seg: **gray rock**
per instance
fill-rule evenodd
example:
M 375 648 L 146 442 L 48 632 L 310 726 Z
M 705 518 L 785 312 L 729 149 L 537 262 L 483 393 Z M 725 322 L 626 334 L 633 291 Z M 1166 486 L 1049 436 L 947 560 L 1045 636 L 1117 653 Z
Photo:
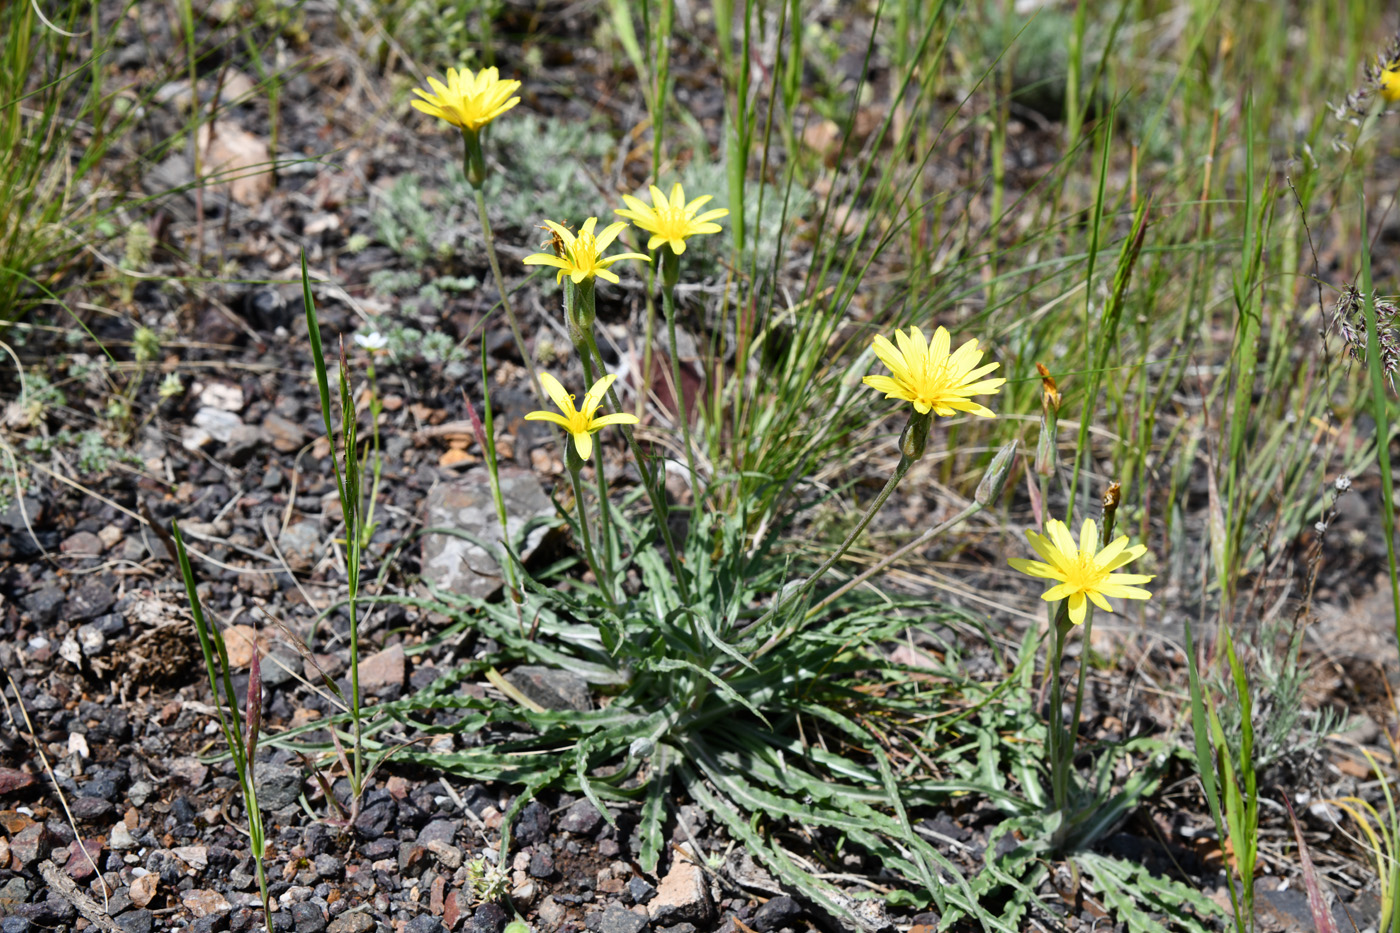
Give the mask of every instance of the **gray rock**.
M 0 512 L 0 525 L 11 531 L 22 532 L 26 533 L 29 526 L 37 527 L 42 522 L 43 514 L 43 502 L 36 497 L 26 495 L 21 498 L 23 507 L 21 511 L 21 500 L 12 499 L 7 508 Z
M 418 833 L 417 840 L 420 844 L 427 846 L 434 842 L 439 842 L 449 845 L 454 843 L 457 830 L 459 824 L 455 821 L 443 820 L 433 820 L 424 826 Z
M 154 925 L 154 915 L 149 909 L 138 909 L 125 912 L 116 917 L 115 921 L 124 933 L 151 933 Z
M 491 490 L 489 474 L 485 469 L 473 469 L 452 483 L 434 486 L 428 493 L 425 503 L 425 526 L 458 530 L 494 547 L 499 545 L 502 533 Z M 422 570 L 425 580 L 452 591 L 486 599 L 500 590 L 504 580 L 500 566 L 482 547 L 466 539 L 443 534 L 424 535 L 422 549 Z M 499 472 L 509 535 L 515 539 L 528 522 L 540 518 L 553 518 L 557 512 L 532 471 L 502 466 Z M 549 528 L 541 526 L 530 533 L 520 549 L 522 559 L 527 560 L 546 538 Z
M 11 916 L 7 916 L 0 920 L 0 933 L 29 933 L 31 927 L 31 923 L 26 917 Z
M 303 665 L 301 657 L 293 648 L 280 644 L 272 646 L 268 656 L 263 658 L 260 668 L 263 688 L 272 691 L 294 679 L 294 672 L 300 670 Z
M 482 905 L 475 910 L 466 929 L 467 933 L 502 933 L 509 919 L 503 909 L 498 904 L 489 902 Z
M 310 902 L 302 902 L 291 905 L 290 911 L 296 933 L 319 933 L 327 929 L 327 921 L 325 915 L 320 906 Z
M 525 665 L 512 669 L 505 678 L 529 698 L 547 709 L 588 711 L 591 707 L 591 696 L 587 682 L 577 675 L 567 671 L 539 666 Z
M 385 800 L 370 805 L 363 810 L 356 819 L 354 823 L 355 828 L 367 839 L 379 839 L 393 824 L 397 814 L 397 806 L 391 801 Z
M 572 804 L 559 821 L 559 828 L 563 831 L 579 835 L 589 835 L 594 834 L 605 819 L 588 798 L 582 798 Z
M 538 845 L 547 841 L 550 828 L 549 810 L 539 800 L 533 800 L 521 810 L 514 826 L 513 836 L 516 844 L 521 846 Z
M 301 769 L 290 765 L 268 762 L 259 762 L 255 770 L 255 778 L 258 802 L 262 809 L 268 811 L 276 811 L 296 803 L 302 791 L 303 783 L 303 774 Z
M 27 902 L 32 892 L 32 888 L 29 882 L 22 877 L 15 876 L 6 881 L 0 888 L 0 912 L 9 913 L 18 905 Z
M 265 447 L 268 442 L 264 433 L 259 427 L 240 423 L 231 431 L 223 453 L 223 459 L 230 465 L 237 468 L 245 467 L 253 456 Z
M 21 604 L 33 621 L 41 626 L 47 625 L 56 620 L 66 597 L 64 589 L 56 584 L 50 584 L 28 594 L 22 599 Z
M 71 812 L 76 820 L 84 821 L 96 819 L 107 815 L 113 811 L 113 805 L 101 797 L 85 795 L 73 799 L 71 806 Z
M 276 412 L 267 414 L 262 423 L 263 431 L 275 450 L 285 453 L 295 452 L 307 443 L 307 432 L 299 425 Z
M 294 570 L 301 571 L 309 570 L 313 565 L 322 542 L 319 530 L 315 522 L 303 521 L 290 526 L 278 536 L 278 546 L 290 567 Z
M 750 925 L 759 933 L 766 933 L 794 925 L 803 916 L 803 910 L 796 900 L 789 896 L 784 895 L 770 899 L 757 910 Z
M 547 846 L 542 845 L 535 848 L 530 857 L 527 869 L 529 876 L 539 879 L 547 879 L 555 873 L 555 865 L 552 853 Z
M 404 928 L 404 933 L 443 933 L 442 923 L 435 917 L 430 914 L 420 914 L 408 921 Z
M 86 620 L 104 614 L 116 603 L 116 597 L 112 590 L 97 580 L 89 580 L 78 587 L 67 599 L 65 611 L 70 621 Z
M 624 907 L 615 904 L 608 907 L 597 920 L 596 924 L 587 927 L 595 933 L 642 933 L 650 927 L 647 918 Z
M 328 933 L 368 933 L 376 928 L 374 920 L 366 911 L 357 910 L 344 913 L 332 920 L 327 928 Z
M 226 444 L 232 439 L 235 429 L 241 427 L 243 423 L 239 416 L 231 412 L 211 407 L 205 407 L 198 410 L 192 420 L 193 424 L 204 431 L 216 441 Z
M 627 883 L 626 888 L 634 903 L 645 904 L 655 897 L 657 892 L 656 888 L 645 879 L 639 876 L 633 876 Z

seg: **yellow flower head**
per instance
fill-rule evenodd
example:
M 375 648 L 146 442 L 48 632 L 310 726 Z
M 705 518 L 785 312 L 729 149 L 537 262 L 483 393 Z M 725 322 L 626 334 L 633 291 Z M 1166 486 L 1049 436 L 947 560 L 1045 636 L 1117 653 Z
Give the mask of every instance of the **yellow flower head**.
M 435 94 L 417 88 L 413 91 L 423 99 L 411 101 L 415 108 L 431 116 L 438 117 L 469 132 L 476 133 L 484 126 L 519 103 L 521 98 L 511 96 L 520 88 L 520 82 L 516 80 L 500 80 L 497 68 L 491 67 L 475 73 L 468 69 L 447 69 L 447 85 L 430 76 L 427 80 Z
M 654 205 L 649 205 L 632 195 L 622 195 L 628 209 L 615 209 L 616 214 L 633 222 L 641 229 L 652 234 L 646 249 L 654 249 L 663 243 L 669 244 L 674 254 L 682 255 L 686 248 L 686 239 L 692 235 L 717 233 L 722 230 L 714 221 L 729 215 L 728 209 L 716 209 L 697 215 L 698 210 L 712 199 L 708 194 L 687 203 L 682 185 L 676 182 L 668 200 L 659 187 L 652 185 L 649 190 Z
M 540 421 L 550 421 L 559 425 L 572 436 L 578 454 L 584 460 L 589 459 L 592 448 L 592 434 L 605 426 L 617 424 L 638 424 L 638 418 L 634 415 L 625 413 L 597 416 L 596 412 L 606 392 L 616 378 L 616 374 L 609 374 L 599 379 L 587 393 L 581 409 L 575 409 L 573 403 L 574 396 L 567 394 L 561 383 L 549 373 L 540 373 L 540 381 L 546 392 L 563 414 L 544 411 L 536 411 L 525 414 L 525 420 Z
M 1389 103 L 1393 103 L 1400 99 L 1400 68 L 1390 67 L 1382 70 L 1379 79 L 1379 90 L 1382 98 Z
M 1113 611 L 1105 597 L 1149 600 L 1151 592 L 1134 585 L 1149 582 L 1153 575 L 1112 573 L 1117 569 L 1144 555 L 1148 549 L 1143 545 L 1128 547 L 1128 536 L 1121 536 L 1096 553 L 1099 537 L 1096 522 L 1090 518 L 1083 522 L 1077 548 L 1066 524 L 1052 518 L 1046 522 L 1044 535 L 1028 530 L 1027 536 L 1036 552 L 1048 562 L 1012 558 L 1007 562 L 1015 569 L 1034 577 L 1060 581 L 1042 595 L 1042 600 L 1051 601 L 1069 598 L 1069 617 L 1074 624 L 1082 624 L 1086 613 L 1086 598 L 1105 611 Z
M 940 325 L 929 343 L 917 327 L 911 327 L 908 335 L 896 329 L 898 348 L 882 335 L 875 336 L 873 347 L 875 354 L 891 371 L 891 376 L 866 376 L 862 382 L 893 398 L 909 401 L 920 414 L 934 413 L 940 416 L 950 416 L 960 411 L 984 417 L 995 417 L 992 411 L 969 399 L 971 395 L 996 393 L 1006 380 L 1002 378 L 980 379 L 1000 364 L 994 362 L 978 367 L 983 354 L 974 338 L 950 354 L 950 334 Z
M 566 273 L 576 285 L 595 276 L 616 284 L 620 279 L 608 269 L 612 264 L 624 259 L 651 260 L 646 255 L 630 252 L 601 257 L 602 253 L 628 225 L 623 222 L 612 223 L 595 236 L 596 217 L 591 217 L 582 224 L 577 235 L 555 222 L 546 220 L 545 223 L 563 245 L 563 255 L 537 253 L 526 257 L 523 261 L 526 265 L 545 265 L 560 269 L 557 278 L 561 282 Z

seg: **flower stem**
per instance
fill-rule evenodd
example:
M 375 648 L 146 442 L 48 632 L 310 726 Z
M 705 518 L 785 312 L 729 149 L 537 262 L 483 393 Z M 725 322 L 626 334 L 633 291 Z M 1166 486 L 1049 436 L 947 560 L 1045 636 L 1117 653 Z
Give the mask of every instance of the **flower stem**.
M 619 425 L 637 464 L 643 486 L 658 522 L 659 535 L 667 552 L 683 601 L 689 603 L 689 585 L 680 556 L 673 539 L 669 524 L 669 512 L 664 496 L 664 490 L 658 487 L 657 477 L 664 474 L 664 468 L 653 474 L 629 425 Z M 583 331 L 582 336 L 587 349 L 600 369 L 605 368 L 591 328 Z M 608 390 L 609 401 L 615 410 L 622 411 L 620 400 L 615 389 L 610 386 Z M 587 355 L 580 350 L 581 357 Z
M 566 439 L 566 465 L 570 474 L 574 491 L 581 538 L 583 542 L 586 559 L 598 582 L 599 587 L 610 607 L 616 608 L 611 591 L 611 580 L 604 572 L 596 557 L 589 528 L 580 472 L 582 461 L 575 448 L 571 439 Z
M 598 463 L 594 471 L 598 489 L 600 512 L 600 544 L 603 554 L 603 568 L 607 575 L 610 582 L 613 576 L 613 565 L 614 537 L 611 524 L 609 499 L 603 464 L 603 456 L 600 449 Z M 586 344 L 582 346 L 576 344 L 575 349 L 583 361 L 586 384 L 591 386 L 601 376 L 601 372 L 595 372 Z M 566 437 L 565 441 L 566 445 L 570 439 Z
M 873 518 L 883 506 L 910 468 L 922 455 L 921 443 L 917 456 L 911 456 L 909 451 L 903 452 L 894 472 L 856 525 L 833 554 L 795 591 L 779 599 L 758 621 L 749 627 L 755 631 L 789 605 L 804 597 L 827 572 L 839 561 L 860 536 Z M 750 656 L 750 660 L 755 660 L 770 651 L 796 630 L 801 620 L 776 632 Z M 907 436 L 915 423 L 912 416 L 910 423 L 905 430 Z M 927 431 L 927 416 L 913 416 L 924 418 L 923 431 Z
M 523 335 L 509 299 L 509 294 L 504 281 L 494 242 L 494 238 L 488 215 L 483 189 L 479 185 L 474 187 L 476 205 L 481 225 L 489 263 L 513 337 L 527 369 L 532 392 L 541 405 L 545 405 L 546 400 L 539 382 L 533 359 L 526 346 Z
M 693 507 L 698 507 L 701 500 L 701 493 L 698 483 L 693 450 L 690 421 L 686 405 L 684 387 L 682 381 L 676 327 L 676 312 L 674 296 L 674 284 L 669 282 L 663 287 L 663 305 L 666 318 L 673 383 L 672 387 L 676 408 L 676 414 L 681 426 L 689 476 Z

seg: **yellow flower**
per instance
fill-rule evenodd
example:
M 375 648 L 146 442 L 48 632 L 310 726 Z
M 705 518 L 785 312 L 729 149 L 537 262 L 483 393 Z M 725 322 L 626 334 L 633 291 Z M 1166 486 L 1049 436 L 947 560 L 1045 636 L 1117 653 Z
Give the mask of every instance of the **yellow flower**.
M 653 205 L 649 205 L 632 195 L 622 195 L 628 210 L 616 209 L 614 213 L 635 223 L 639 228 L 652 234 L 646 249 L 654 249 L 663 243 L 668 243 L 675 255 L 685 253 L 687 237 L 699 234 L 719 233 L 722 229 L 714 221 L 728 215 L 728 209 L 716 209 L 697 216 L 698 210 L 712 199 L 708 194 L 687 203 L 682 185 L 677 182 L 672 189 L 669 202 L 659 187 L 653 185 L 649 187 Z
M 435 93 L 431 94 L 417 88 L 412 90 L 423 99 L 411 101 L 415 108 L 431 116 L 438 117 L 469 132 L 476 133 L 484 126 L 519 103 L 521 98 L 511 96 L 520 88 L 520 82 L 516 80 L 500 80 L 497 68 L 490 67 L 474 74 L 470 69 L 447 69 L 447 85 L 430 76 L 427 81 Z
M 917 327 L 911 327 L 908 336 L 896 329 L 898 348 L 882 335 L 874 337 L 873 351 L 891 371 L 892 376 L 865 376 L 863 383 L 886 393 L 886 398 L 895 398 L 911 402 L 920 414 L 934 413 L 940 416 L 950 416 L 960 411 L 984 417 L 996 417 L 992 411 L 970 400 L 969 396 L 996 393 L 1006 380 L 1002 378 L 978 380 L 999 366 L 994 362 L 978 367 L 983 354 L 974 338 L 950 354 L 950 336 L 947 330 L 939 326 L 930 345 Z
M 1400 99 L 1400 69 L 1393 67 L 1382 70 L 1379 79 L 1379 88 L 1382 98 L 1389 103 L 1393 103 Z
M 592 434 L 605 426 L 619 424 L 638 424 L 638 418 L 631 414 L 616 414 L 597 416 L 596 412 L 605 394 L 617 376 L 611 373 L 599 379 L 587 393 L 581 409 L 575 409 L 573 403 L 574 396 L 567 394 L 561 383 L 548 373 L 541 373 L 539 378 L 544 389 L 563 414 L 544 411 L 536 411 L 525 414 L 525 420 L 554 422 L 559 425 L 572 436 L 578 454 L 584 460 L 589 459 L 592 448 Z
M 628 225 L 623 222 L 612 223 L 595 237 L 596 217 L 590 217 L 582 225 L 577 235 L 555 222 L 546 220 L 545 223 L 563 244 L 563 256 L 539 252 L 526 257 L 523 261 L 526 265 L 545 265 L 560 269 L 557 278 L 561 282 L 566 273 L 576 285 L 589 278 L 597 276 L 615 284 L 619 282 L 617 275 L 609 271 L 609 266 L 623 259 L 651 260 L 643 254 L 628 252 L 604 258 L 600 255 Z
M 1113 611 L 1105 597 L 1147 600 L 1151 592 L 1134 585 L 1149 582 L 1153 575 L 1112 573 L 1117 569 L 1144 555 L 1148 549 L 1143 545 L 1128 547 L 1128 536 L 1121 536 L 1096 553 L 1099 536 L 1096 522 L 1090 518 L 1083 522 L 1077 548 L 1066 524 L 1052 518 L 1045 523 L 1045 536 L 1029 530 L 1027 536 L 1035 551 L 1049 563 L 1023 559 L 1011 559 L 1007 562 L 1015 569 L 1034 577 L 1060 581 L 1041 596 L 1046 602 L 1069 598 L 1069 617 L 1074 624 L 1082 624 L 1086 613 L 1086 597 L 1104 611 Z

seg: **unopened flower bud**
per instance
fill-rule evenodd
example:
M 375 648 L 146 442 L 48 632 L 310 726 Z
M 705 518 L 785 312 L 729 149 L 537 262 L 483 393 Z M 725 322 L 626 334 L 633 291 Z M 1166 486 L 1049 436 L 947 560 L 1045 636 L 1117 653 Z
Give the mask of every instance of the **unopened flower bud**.
M 913 411 L 900 437 L 900 449 L 902 456 L 910 461 L 917 461 L 923 457 L 926 447 L 927 437 L 931 422 L 931 414 L 921 414 Z
M 1116 516 L 1116 512 L 1121 500 L 1121 483 L 1115 482 L 1109 485 L 1102 498 L 1103 512 L 1103 531 L 1102 546 L 1106 546 L 1111 538 Z
M 564 285 L 565 308 L 570 328 L 576 327 L 584 333 L 590 333 L 596 318 L 596 295 L 594 278 L 588 277 L 577 283 L 567 276 Z
M 1043 411 L 1047 413 L 1057 413 L 1061 403 L 1062 397 L 1055 381 L 1046 367 L 1041 363 L 1037 363 L 1036 368 L 1042 379 L 1042 401 Z
M 480 141 L 479 132 L 463 127 L 462 132 L 464 143 L 464 159 L 463 168 L 466 179 L 475 188 L 480 188 L 485 182 L 487 175 L 487 169 Z
M 995 502 L 1000 496 L 1006 484 L 1018 445 L 1018 441 L 1014 440 L 999 450 L 988 467 L 974 494 L 974 500 L 980 505 L 985 507 Z
M 662 265 L 662 281 L 665 288 L 674 289 L 679 279 L 680 261 L 678 255 L 668 246 L 661 250 Z

